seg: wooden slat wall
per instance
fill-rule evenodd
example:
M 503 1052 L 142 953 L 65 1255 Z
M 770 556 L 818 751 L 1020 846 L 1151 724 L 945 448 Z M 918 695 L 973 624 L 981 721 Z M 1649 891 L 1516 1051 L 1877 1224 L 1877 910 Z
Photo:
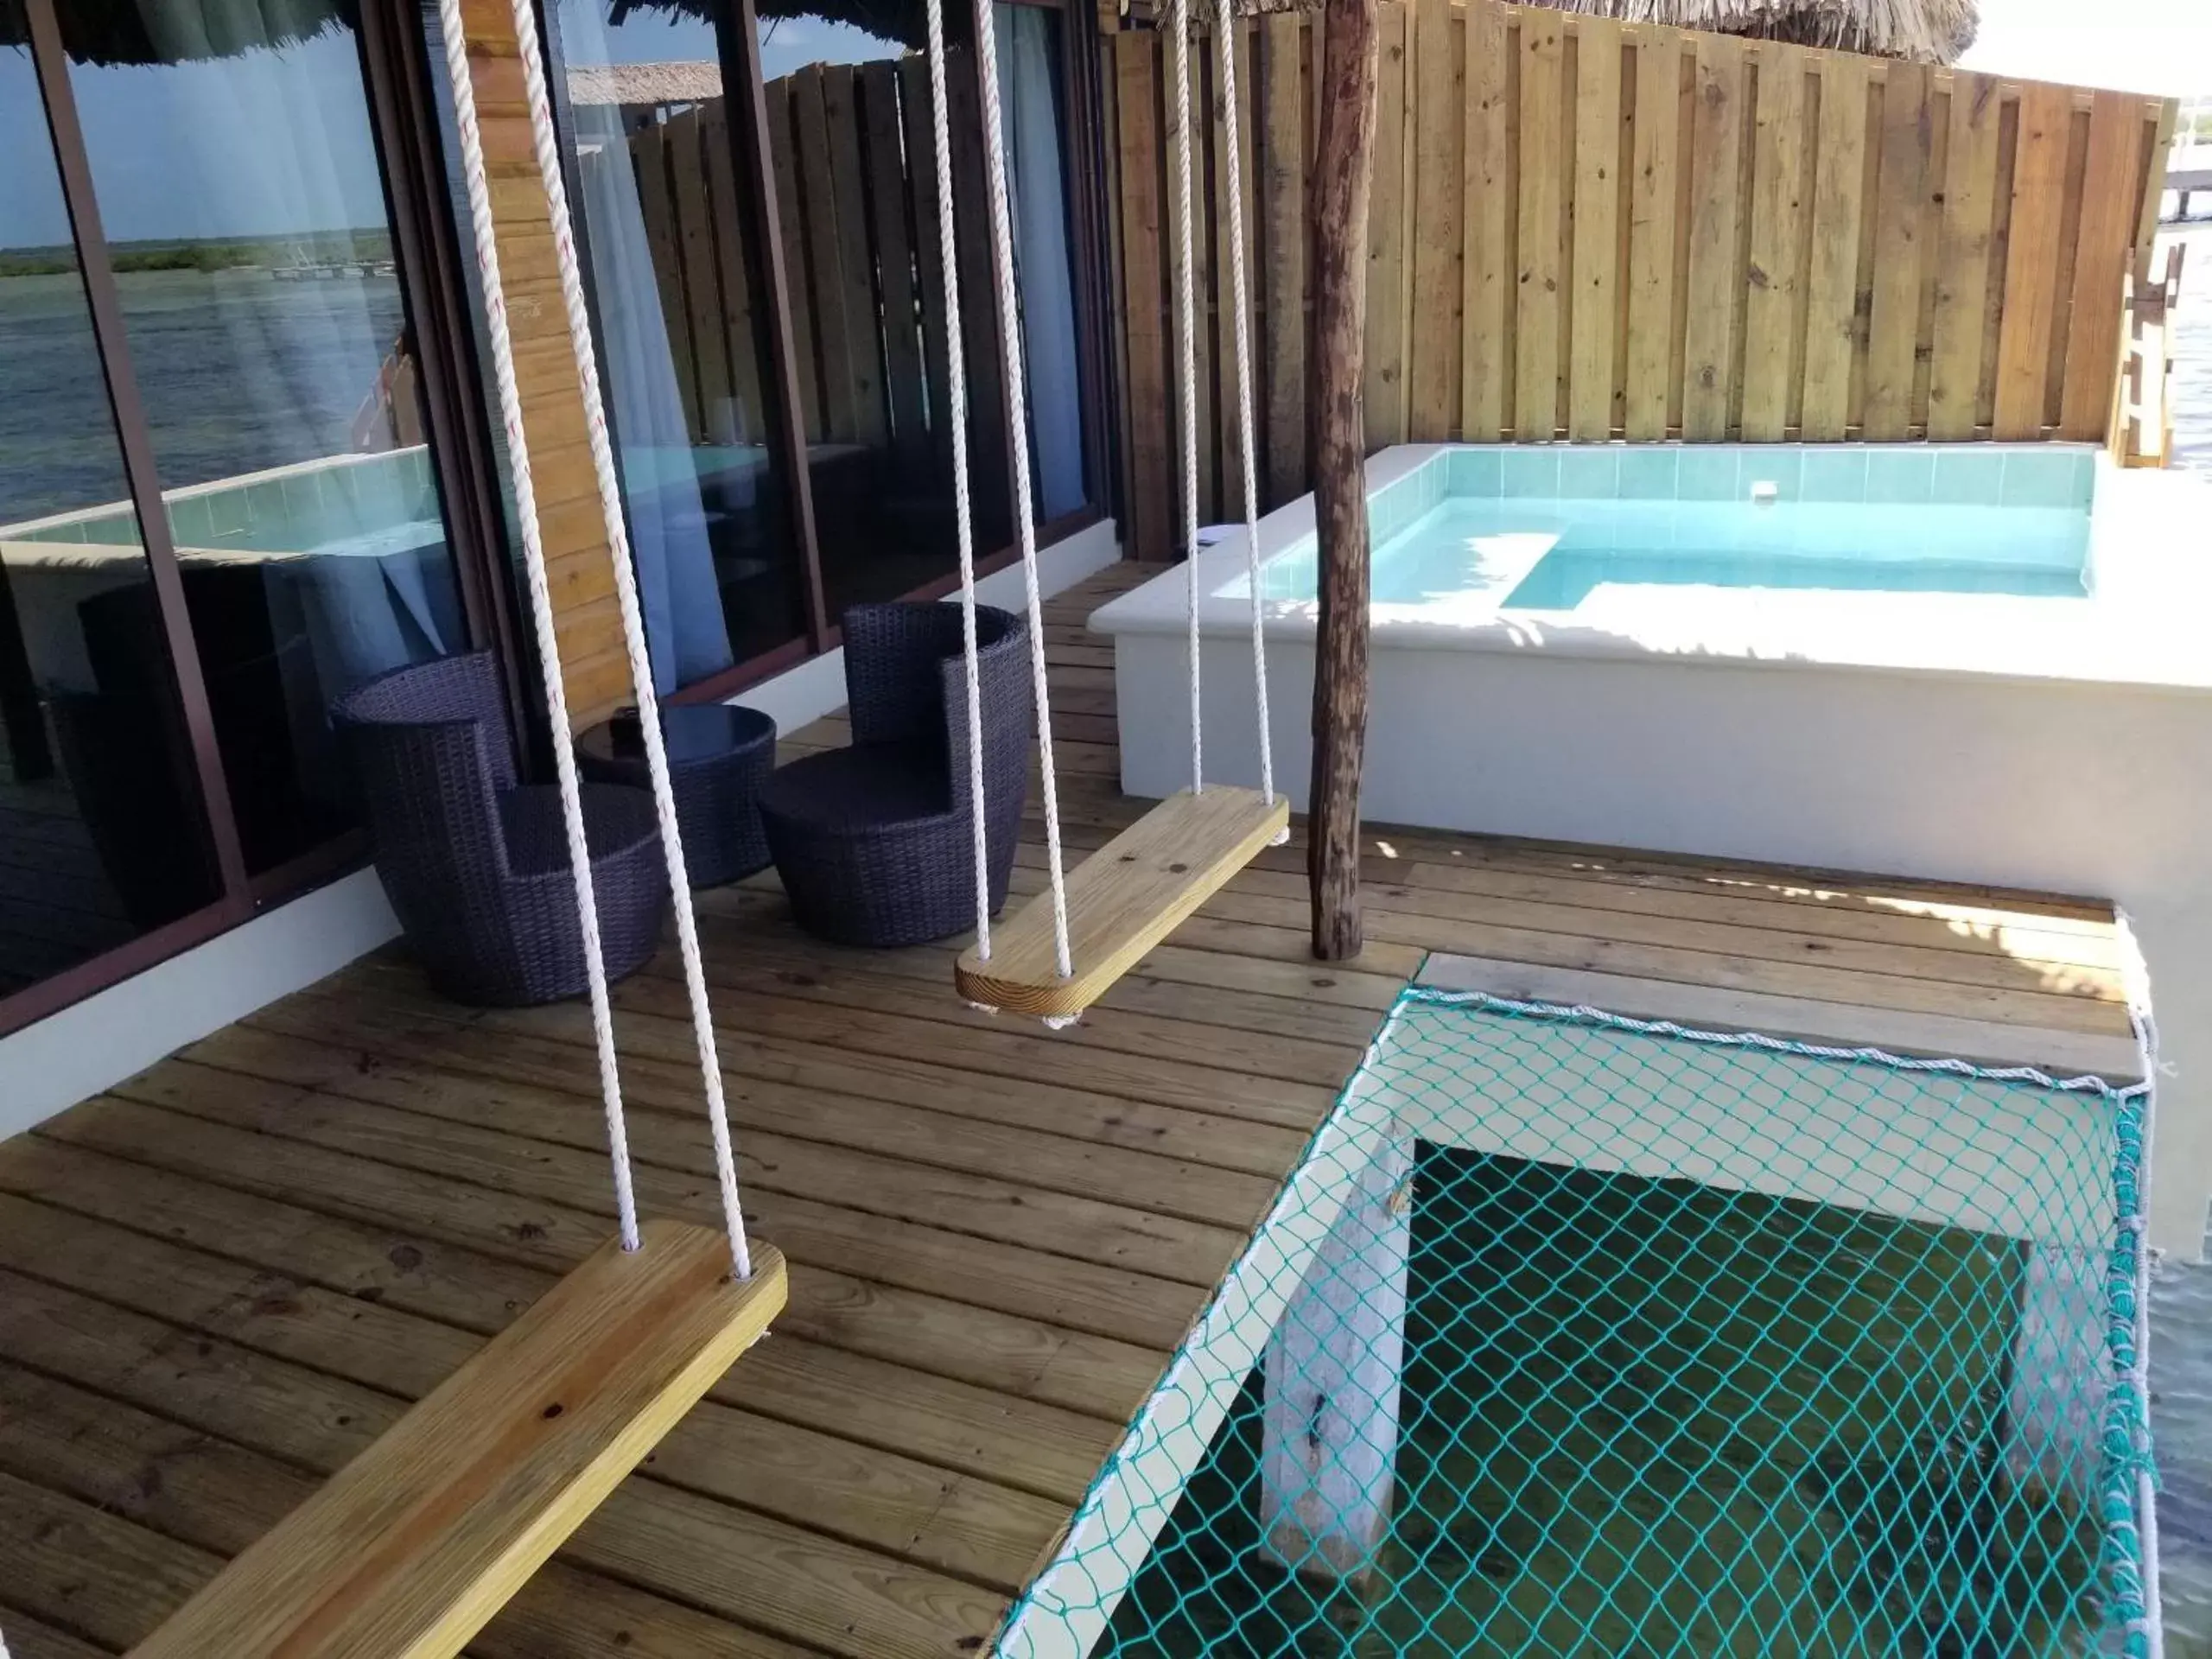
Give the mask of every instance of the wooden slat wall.
M 1767 441 L 2101 438 L 2112 401 L 2124 276 L 2141 255 L 2143 209 L 2167 102 L 1473 0 L 1383 0 L 1376 170 L 1370 221 L 1366 403 L 1370 445 L 1438 439 Z M 1281 14 L 1248 22 L 1255 353 L 1262 507 L 1306 492 L 1306 181 L 1319 41 L 1312 18 Z M 1110 41 L 1119 339 L 1126 343 L 1128 545 L 1142 557 L 1170 556 L 1177 534 L 1173 454 L 1166 85 L 1159 34 L 1126 29 Z M 1236 470 L 1229 318 L 1202 287 L 1197 355 L 1220 407 L 1201 419 L 1201 474 L 1230 504 Z M 1197 211 L 1216 216 L 1197 238 L 1222 286 L 1229 206 L 1226 163 L 1217 155 Z M 1219 126 L 1209 75 L 1197 78 L 1198 131 Z
M 492 200 L 493 215 L 556 624 L 561 672 L 572 721 L 579 728 L 600 720 L 632 696 L 613 590 L 612 563 L 585 435 L 585 418 L 554 257 L 549 208 L 535 156 L 512 12 L 496 0 L 466 0 L 464 22 Z

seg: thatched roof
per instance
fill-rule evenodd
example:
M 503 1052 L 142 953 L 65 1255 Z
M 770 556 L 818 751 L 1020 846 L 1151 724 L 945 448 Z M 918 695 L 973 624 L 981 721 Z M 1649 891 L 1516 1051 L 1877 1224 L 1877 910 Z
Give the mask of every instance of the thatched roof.
M 1523 0 L 1528 3 L 1627 22 L 1644 22 L 1783 41 L 1916 61 L 1945 64 L 1954 61 L 1974 42 L 1979 22 L 1978 0 Z
M 355 0 L 224 0 L 219 4 L 186 4 L 169 0 L 65 0 L 56 7 L 64 48 L 72 60 L 99 66 L 178 61 L 232 55 L 251 48 L 297 44 L 340 22 L 351 27 L 356 15 Z M 0 0 L 0 47 L 28 45 L 29 31 L 22 0 Z
M 571 105 L 584 106 L 665 105 L 703 102 L 721 97 L 722 83 L 719 65 L 707 60 L 670 61 L 575 66 L 566 73 L 567 89 Z

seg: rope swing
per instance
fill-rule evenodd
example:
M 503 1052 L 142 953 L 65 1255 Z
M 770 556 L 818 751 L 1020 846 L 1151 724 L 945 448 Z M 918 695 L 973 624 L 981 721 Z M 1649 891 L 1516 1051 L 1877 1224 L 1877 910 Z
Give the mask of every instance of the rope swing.
M 1265 846 L 1287 842 L 1287 806 L 1274 791 L 1259 558 L 1257 492 L 1246 258 L 1243 149 L 1235 105 L 1235 23 L 1226 14 L 1217 22 L 1235 229 L 1230 239 L 1240 432 L 1261 789 L 1207 785 L 1204 774 L 1194 340 L 1198 320 L 1190 253 L 1193 235 L 1188 0 L 1171 0 L 1167 30 L 1179 114 L 1175 144 L 1178 226 L 1173 270 L 1178 341 L 1192 778 L 1190 789 L 1163 800 L 1069 875 L 1065 874 L 1027 442 L 1012 443 L 1018 533 L 1025 582 L 1046 838 L 1049 892 L 1022 909 L 994 943 L 989 910 L 964 397 L 960 386 L 959 301 L 946 130 L 942 0 L 927 0 L 928 48 L 936 126 L 946 329 L 951 340 L 953 447 L 969 702 L 971 818 L 977 912 L 976 942 L 956 963 L 956 985 L 973 1006 L 1036 1014 L 1055 1028 L 1070 1023 Z M 994 268 L 1010 383 L 1009 419 L 1017 435 L 1027 431 L 1019 300 L 1008 222 L 992 0 L 975 0 Z
M 675 914 L 709 1118 L 722 1227 L 639 1220 L 580 790 L 460 0 L 440 0 L 447 67 L 505 439 L 585 963 L 592 1026 L 610 1154 L 618 1232 L 134 1650 L 135 1659 L 336 1659 L 370 1652 L 442 1659 L 460 1650 L 766 1328 L 785 1303 L 781 1257 L 747 1239 L 686 870 L 531 0 L 514 0 L 512 10 L 542 183 Z

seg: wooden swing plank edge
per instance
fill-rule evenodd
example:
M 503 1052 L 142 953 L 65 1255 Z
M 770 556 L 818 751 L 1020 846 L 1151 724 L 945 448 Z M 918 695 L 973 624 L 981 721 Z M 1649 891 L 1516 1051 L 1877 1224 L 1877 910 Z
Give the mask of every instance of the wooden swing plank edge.
M 717 1230 L 658 1219 L 644 1224 L 640 1250 L 626 1254 L 613 1240 L 581 1264 L 291 1514 L 241 1554 L 135 1649 L 130 1659 L 446 1659 L 460 1650 L 764 1331 L 785 1302 L 786 1274 L 779 1252 L 755 1242 L 751 1281 L 731 1281 L 728 1238 Z
M 1197 794 L 1184 790 L 1162 800 L 1070 872 L 1065 881 L 1072 975 L 1063 980 L 1057 970 L 1051 895 L 1040 893 L 992 936 L 992 955 L 985 962 L 971 945 L 956 962 L 955 983 L 967 1000 L 1013 1013 L 1050 1017 L 1071 1017 L 1090 1006 L 1288 826 L 1288 803 L 1280 796 L 1271 804 L 1256 790 L 1216 785 Z

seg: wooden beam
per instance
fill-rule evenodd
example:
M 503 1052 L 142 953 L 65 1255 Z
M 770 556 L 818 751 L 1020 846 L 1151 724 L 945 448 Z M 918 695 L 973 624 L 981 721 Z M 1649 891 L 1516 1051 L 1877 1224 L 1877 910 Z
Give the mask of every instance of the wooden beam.
M 1368 223 L 1378 72 L 1376 0 L 1328 0 L 1324 12 L 1320 125 L 1314 181 L 1314 356 L 1310 394 L 1319 574 L 1319 613 L 1315 667 L 1309 862 L 1313 950 L 1324 960 L 1342 960 L 1360 951 L 1358 800 L 1368 704 L 1370 563 L 1362 394 L 1367 264 L 1360 234 Z

